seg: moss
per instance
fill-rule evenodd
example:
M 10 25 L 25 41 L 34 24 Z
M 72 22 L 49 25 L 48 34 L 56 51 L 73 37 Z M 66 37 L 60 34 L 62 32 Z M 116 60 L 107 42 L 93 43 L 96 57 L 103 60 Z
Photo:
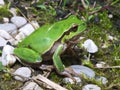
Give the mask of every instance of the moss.
M 9 12 L 9 8 L 8 10 L 7 6 L 1 6 L 0 9 L 0 21 L 2 21 L 3 17 L 11 17 L 13 15 Z
M 108 11 L 103 11 L 105 12 L 100 12 L 98 15 L 99 21 L 100 22 L 96 23 L 93 18 L 92 22 L 91 20 L 88 26 L 88 30 L 85 32 L 84 33 L 85 38 L 87 39 L 91 39 L 95 42 L 99 49 L 99 51 L 98 52 L 94 54 L 94 58 L 93 59 L 97 62 L 101 61 L 106 62 L 107 65 L 113 66 L 120 65 L 120 44 L 119 46 L 120 42 L 119 40 L 120 36 L 120 32 L 118 32 L 116 27 L 117 26 L 113 25 L 112 21 L 108 16 Z M 96 75 L 101 76 L 105 76 L 108 80 L 109 83 L 107 85 L 103 85 L 98 82 L 94 81 L 94 80 L 92 81 L 86 80 L 86 82 L 90 82 L 96 84 L 102 88 L 102 90 L 113 90 L 111 89 L 115 88 L 119 89 L 120 85 L 119 87 L 120 78 L 119 80 L 120 70 L 118 69 L 95 69 L 93 68 L 96 73 Z M 113 41 L 108 39 L 108 36 L 110 35 L 117 38 L 118 39 L 114 40 Z M 105 48 L 102 48 L 102 45 L 105 44 L 109 47 Z M 115 60 L 116 57 L 119 60 Z M 94 63 L 91 64 L 95 65 Z M 117 41 L 117 45 L 116 43 Z
M 94 19 L 88 23 L 88 31 L 87 29 L 84 33 L 85 38 L 84 40 L 89 38 L 90 39 L 91 39 L 96 43 L 99 48 L 99 51 L 93 56 L 96 58 L 94 58 L 96 62 L 103 61 L 107 63 L 108 65 L 112 66 L 116 65 L 120 65 L 120 63 L 119 61 L 115 61 L 115 57 L 119 59 L 120 57 L 120 47 L 118 42 L 118 45 L 114 44 L 114 42 L 118 41 L 120 38 L 120 33 L 116 27 L 116 23 L 114 26 L 115 21 L 120 18 L 120 13 L 118 8 L 120 8 L 120 4 L 119 3 L 116 5 L 112 6 L 112 11 L 109 11 L 116 17 L 112 19 L 108 18 L 109 9 L 101 12 L 96 13 L 98 14 L 98 23 L 95 22 L 95 19 Z M 107 85 L 103 85 L 99 82 L 97 82 L 93 79 L 94 80 L 85 79 L 82 86 L 77 85 L 66 84 L 66 86 L 62 81 L 62 77 L 58 75 L 54 72 L 53 71 L 49 77 L 49 78 L 55 82 L 60 84 L 61 85 L 62 85 L 70 90 L 80 90 L 82 87 L 84 85 L 89 83 L 96 84 L 102 88 L 104 90 L 111 90 L 115 88 L 118 90 L 120 89 L 120 83 L 119 85 L 120 79 L 119 80 L 120 70 L 118 69 L 96 69 L 94 68 L 95 64 L 93 62 L 93 68 L 97 76 L 105 76 L 108 80 L 109 83 Z M 38 0 L 40 1 L 35 4 L 38 5 L 44 5 L 45 9 L 43 9 L 40 7 L 32 6 L 31 4 L 31 7 L 27 9 L 28 14 L 29 14 L 28 17 L 30 18 L 29 16 L 32 16 L 31 19 L 34 19 L 38 21 L 40 25 L 48 23 L 52 23 L 56 21 L 55 15 L 56 11 L 55 10 L 58 5 L 58 3 L 54 2 L 56 0 Z M 18 87 L 18 83 L 7 74 L 0 73 L 0 84 L 2 89 L 9 90 L 11 89 L 12 90 Z M 78 8 L 78 7 L 81 8 L 81 3 L 77 3 L 78 0 L 77 1 L 73 1 L 75 2 L 71 5 L 68 5 L 70 7 L 67 7 L 67 4 L 63 6 L 64 10 L 62 11 L 68 11 L 66 10 L 67 8 L 69 12 L 71 10 L 74 12 L 72 13 L 81 17 L 81 14 L 84 13 L 85 13 L 86 17 L 88 17 L 88 15 L 86 15 L 86 12 L 84 12 L 83 7 L 81 12 Z M 0 18 L 5 17 L 11 17 L 11 13 L 9 11 L 7 6 L 3 6 L 5 7 L 0 7 Z M 78 64 L 76 58 L 70 61 L 67 60 L 69 60 L 67 57 L 65 66 L 73 64 Z M 112 41 L 108 40 L 108 35 L 110 35 L 114 36 L 119 39 L 117 40 Z M 87 54 L 84 49 L 82 52 L 81 51 L 79 52 L 80 56 L 80 58 Z M 107 44 L 109 47 L 107 48 L 101 48 L 103 44 Z M 27 3 L 25 2 L 30 0 L 27 0 L 22 0 L 22 4 Z M 74 8 L 74 4 L 79 4 L 79 6 L 76 5 Z M 113 45 L 112 49 L 110 48 Z M 83 51 L 84 54 L 82 54 Z M 29 1 L 31 2 L 32 0 Z M 44 4 L 46 3 L 47 5 Z M 30 4 L 29 2 L 28 4 Z M 59 8 L 61 9 L 61 7 Z M 78 14 L 79 12 L 79 16 Z M 82 43 L 81 41 L 80 43 Z M 63 59 L 65 59 L 64 57 Z M 16 64 L 15 65 L 16 67 Z

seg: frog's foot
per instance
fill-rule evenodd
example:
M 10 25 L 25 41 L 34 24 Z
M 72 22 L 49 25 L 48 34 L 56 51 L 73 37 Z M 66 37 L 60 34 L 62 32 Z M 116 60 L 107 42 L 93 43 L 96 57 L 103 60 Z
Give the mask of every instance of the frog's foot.
M 54 66 L 52 65 L 46 65 L 42 64 L 39 68 L 39 69 L 51 72 L 54 68 Z
M 48 77 L 53 69 L 54 69 L 54 66 L 52 65 L 47 65 L 41 64 L 43 65 L 39 66 L 39 69 L 43 70 L 43 76 Z
M 66 67 L 68 68 L 65 68 L 63 72 L 57 72 L 61 75 L 62 75 L 66 76 L 70 78 L 76 83 L 77 82 L 75 78 L 73 77 L 75 76 L 80 78 L 81 80 L 82 78 L 79 74 L 75 73 L 73 69 L 70 67 Z

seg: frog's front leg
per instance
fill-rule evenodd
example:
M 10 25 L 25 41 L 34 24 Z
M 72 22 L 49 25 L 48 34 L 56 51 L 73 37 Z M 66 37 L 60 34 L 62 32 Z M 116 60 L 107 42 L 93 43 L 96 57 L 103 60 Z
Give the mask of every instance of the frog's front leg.
M 64 50 L 64 44 L 63 46 L 62 44 L 58 46 L 54 54 L 53 55 L 53 60 L 55 67 L 56 68 L 58 73 L 62 75 L 66 76 L 70 78 L 76 82 L 77 81 L 73 78 L 72 74 L 73 75 L 77 76 L 74 71 L 70 68 L 65 68 L 65 67 L 62 62 L 60 56 L 60 55 Z
M 65 68 L 61 60 L 60 55 L 63 51 L 64 47 L 64 45 L 62 44 L 60 44 L 55 51 L 52 58 L 56 69 L 57 69 L 58 72 L 60 72 L 64 71 L 64 67 Z
M 19 47 L 21 48 L 15 48 L 14 51 L 15 55 L 19 57 L 23 62 L 29 63 L 33 64 L 31 63 L 37 63 L 42 62 L 42 59 L 40 55 L 38 55 L 40 54 L 35 51 L 31 49 L 27 48 L 23 48 Z

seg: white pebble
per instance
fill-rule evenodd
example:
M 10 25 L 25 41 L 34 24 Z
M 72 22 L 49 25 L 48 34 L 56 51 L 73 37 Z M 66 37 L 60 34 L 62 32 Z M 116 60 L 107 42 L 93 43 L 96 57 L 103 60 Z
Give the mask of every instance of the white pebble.
M 110 43 L 106 42 L 102 44 L 101 48 L 102 48 L 105 49 L 103 48 L 108 48 L 109 44 Z
M 9 22 L 9 18 L 3 17 L 3 21 L 4 23 L 8 23 Z
M 14 16 L 18 15 L 17 14 L 17 9 L 15 8 L 10 8 L 10 10 L 9 10 L 13 15 Z
M 0 30 L 4 30 L 11 33 L 12 32 L 16 30 L 17 30 L 17 29 L 16 25 L 15 25 L 11 23 L 3 23 L 5 24 L 0 24 Z
M 29 82 L 31 83 L 26 83 L 25 82 L 26 86 L 24 86 L 22 90 L 43 90 L 38 84 L 34 82 Z
M 7 42 L 4 38 L 0 36 L 0 46 L 5 46 Z
M 10 35 L 14 37 L 19 33 L 17 32 L 19 31 L 15 30 L 11 32 L 10 31 Z
M 19 16 L 15 16 L 11 18 L 11 22 L 17 26 L 18 28 L 26 24 L 27 22 L 27 20 L 23 17 Z
M 63 82 L 67 84 L 67 83 L 74 84 L 81 84 L 82 82 L 80 78 L 78 77 L 72 77 L 77 81 L 75 82 L 70 78 L 67 77 L 63 79 Z
M 0 36 L 4 38 L 5 39 L 12 39 L 12 36 L 7 32 L 3 30 L 0 30 Z
M 101 68 L 107 66 L 105 62 L 98 62 L 96 65 L 96 67 Z
M 87 50 L 89 53 L 94 53 L 98 51 L 98 48 L 94 42 L 90 39 L 89 39 L 85 41 L 83 45 Z
M 18 68 L 14 73 L 15 75 L 19 75 L 18 76 L 14 76 L 15 79 L 20 81 L 24 81 L 30 78 L 31 74 L 31 70 L 27 67 L 20 67 L 22 68 Z
M 96 79 L 98 81 L 105 85 L 109 82 L 108 81 L 106 77 L 101 76 L 97 76 Z
M 79 74 L 83 74 L 87 77 L 90 78 L 94 78 L 95 76 L 95 72 L 90 68 L 85 66 L 79 65 L 71 65 L 70 67 L 72 68 L 75 73 Z
M 108 40 L 112 40 L 110 41 L 114 40 L 114 37 L 110 35 L 108 36 Z
M 113 18 L 113 15 L 111 14 L 108 15 L 109 18 Z
M 5 4 L 4 0 L 0 0 L 0 5 L 5 5 Z
M 40 27 L 38 23 L 39 22 L 33 21 L 31 21 L 31 23 L 34 27 L 36 29 Z
M 11 39 L 10 39 L 7 41 L 11 43 L 11 45 L 17 45 L 15 44 L 16 42 L 17 41 L 13 38 Z
M 5 46 L 4 47 L 2 52 L 2 56 L 1 61 L 3 66 L 12 66 L 16 61 L 15 55 L 14 57 L 13 54 L 14 47 L 10 46 L 11 45 L 7 45 Z
M 82 89 L 83 90 L 100 90 L 102 89 L 98 86 L 93 84 L 89 84 L 85 85 Z
M 3 57 L 1 61 L 3 66 L 12 66 L 16 61 L 16 60 L 15 56 L 9 54 L 7 55 L 6 56 L 3 60 Z
M 22 32 L 21 32 L 17 34 L 15 38 L 16 40 L 16 45 L 18 42 L 22 42 L 20 41 L 22 40 L 27 36 Z
M 13 54 L 14 49 L 15 48 L 9 45 L 5 45 L 3 49 L 3 53 L 8 54 Z
M 27 24 L 21 28 L 20 27 L 19 32 L 23 32 L 26 36 L 30 35 L 33 31 L 34 32 L 35 29 L 34 29 L 32 25 L 28 23 L 29 24 Z

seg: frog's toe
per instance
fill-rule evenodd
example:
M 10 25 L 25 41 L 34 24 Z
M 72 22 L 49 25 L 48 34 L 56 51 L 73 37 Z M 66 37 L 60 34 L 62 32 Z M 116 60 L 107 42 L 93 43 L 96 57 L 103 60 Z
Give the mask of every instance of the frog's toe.
M 54 68 L 54 66 L 52 65 L 44 65 L 42 64 L 39 68 L 42 70 L 52 71 Z

